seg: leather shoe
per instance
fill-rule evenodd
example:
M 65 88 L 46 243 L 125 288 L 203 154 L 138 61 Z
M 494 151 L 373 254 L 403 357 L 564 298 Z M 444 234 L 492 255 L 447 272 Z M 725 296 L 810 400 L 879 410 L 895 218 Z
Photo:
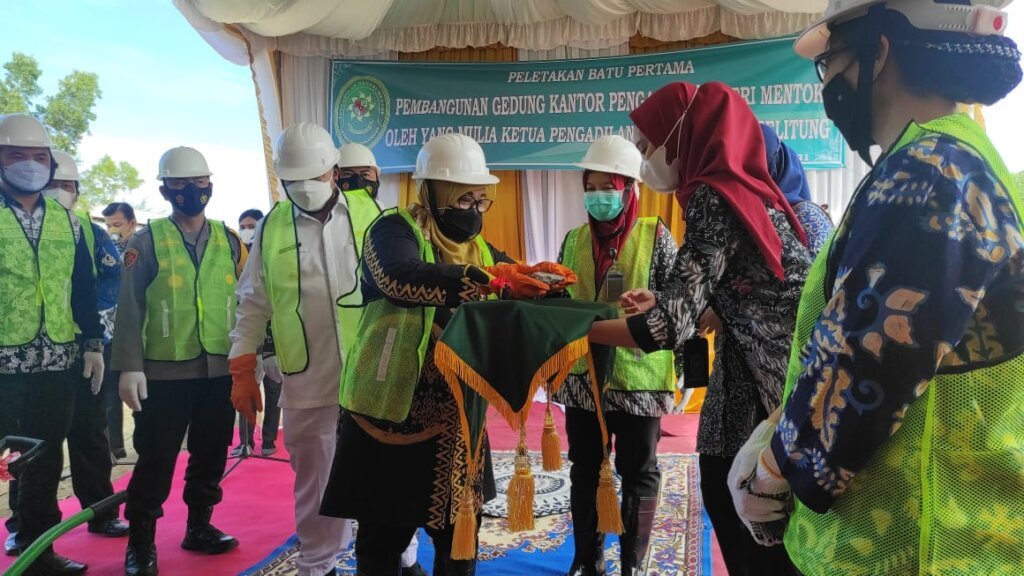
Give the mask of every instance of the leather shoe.
M 4 545 L 4 553 L 8 556 L 19 556 L 22 550 L 17 541 L 17 532 L 12 532 L 6 539 Z
M 413 566 L 407 567 L 403 567 L 401 572 L 402 576 L 429 576 L 422 566 L 417 562 Z
M 88 533 L 100 535 L 113 538 L 123 537 L 127 535 L 129 530 L 129 525 L 118 518 L 96 523 L 88 523 Z
M 42 554 L 23 574 L 26 576 L 61 576 L 81 574 L 87 570 L 87 565 L 83 564 L 62 556 L 50 550 Z
M 201 525 L 187 528 L 185 537 L 180 545 L 185 550 L 213 555 L 225 553 L 238 546 L 238 539 L 224 533 L 210 524 Z
M 140 546 L 129 545 L 126 551 L 125 562 L 125 576 L 158 576 L 158 570 L 157 555 L 155 543 L 151 542 Z

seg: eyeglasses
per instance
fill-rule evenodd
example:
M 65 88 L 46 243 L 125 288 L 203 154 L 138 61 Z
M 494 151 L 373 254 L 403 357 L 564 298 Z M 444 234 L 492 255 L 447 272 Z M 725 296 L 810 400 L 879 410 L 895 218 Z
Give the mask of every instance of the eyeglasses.
M 456 203 L 456 207 L 445 208 L 441 208 L 441 210 L 456 208 L 464 210 L 468 210 L 474 208 L 481 213 L 485 213 L 490 209 L 493 204 L 493 200 L 484 198 L 478 200 L 471 196 L 467 195 L 459 198 Z
M 814 58 L 814 64 L 819 81 L 823 82 L 827 74 L 830 62 L 832 58 L 841 53 L 852 50 L 853 46 L 843 46 L 831 49 L 821 54 Z

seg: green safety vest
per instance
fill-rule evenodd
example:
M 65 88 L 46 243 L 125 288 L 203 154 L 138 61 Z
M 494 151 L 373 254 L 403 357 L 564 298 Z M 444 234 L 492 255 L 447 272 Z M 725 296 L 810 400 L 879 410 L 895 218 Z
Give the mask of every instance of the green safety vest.
M 943 369 L 929 384 L 926 392 L 910 406 L 898 431 L 877 452 L 826 514 L 818 514 L 797 502 L 783 541 L 796 567 L 806 576 L 933 575 L 1010 575 L 1024 572 L 1024 353 L 1000 362 L 965 372 Z M 1023 205 L 1003 162 L 980 127 L 966 116 L 958 113 L 922 125 L 912 124 L 893 150 L 936 135 L 948 135 L 972 147 L 988 164 L 1010 195 L 1020 220 Z M 803 370 L 800 352 L 808 341 L 832 291 L 827 278 L 833 238 L 829 238 L 812 266 L 801 298 L 784 396 L 785 403 Z
M 401 423 L 408 417 L 415 388 L 420 376 L 429 342 L 436 309 L 432 306 L 400 307 L 382 297 L 364 304 L 357 331 L 360 337 L 347 349 L 339 395 L 340 404 L 345 410 L 378 419 Z M 426 239 L 408 211 L 400 209 L 396 211 L 406 222 L 418 240 L 421 260 L 429 264 L 435 264 L 434 248 Z M 485 266 L 493 266 L 493 256 L 482 236 L 478 235 L 475 240 L 479 246 Z M 365 265 L 372 268 L 379 265 L 375 260 L 366 260 Z
M 40 333 L 44 324 L 48 336 L 54 343 L 69 343 L 75 340 L 75 325 L 71 308 L 72 280 L 76 250 L 76 243 L 68 212 L 55 200 L 43 198 L 44 216 L 38 244 L 34 248 L 12 208 L 0 209 L 0 306 L 0 346 L 19 346 L 32 342 Z
M 265 281 L 272 312 L 271 324 L 275 339 L 275 349 L 283 374 L 296 374 L 305 371 L 308 365 L 308 346 L 301 316 L 301 299 L 298 246 L 293 205 L 289 200 L 278 203 L 267 216 L 263 225 L 260 239 Z M 357 260 L 361 258 L 363 239 L 370 226 L 381 213 L 379 206 L 363 189 L 344 192 L 348 205 L 350 226 L 357 254 Z M 351 307 L 340 306 L 338 310 L 339 342 L 344 335 L 355 334 L 361 309 L 356 305 Z M 343 304 L 358 298 L 359 288 L 357 281 L 352 292 L 342 297 Z
M 673 351 L 664 350 L 645 355 L 636 350 L 617 347 L 615 354 L 614 367 L 608 381 L 609 388 L 630 392 L 652 391 L 673 392 L 676 387 Z M 629 234 L 617 260 L 624 272 L 624 289 L 649 288 L 654 254 L 660 220 L 654 217 L 639 218 Z M 569 232 L 564 242 L 562 264 L 574 271 L 578 277 L 577 284 L 568 288 L 569 295 L 576 299 L 591 301 L 603 300 L 604 290 L 595 286 L 595 266 L 590 226 L 585 224 Z M 576 366 L 574 373 L 586 372 L 585 366 Z
M 144 358 L 148 360 L 163 361 L 183 361 L 197 358 L 203 353 L 214 355 L 227 355 L 231 344 L 229 333 L 235 327 L 235 300 L 236 266 L 228 239 L 228 230 L 221 221 L 208 220 L 210 227 L 209 239 L 198 267 L 193 261 L 180 230 L 168 217 L 151 221 L 149 225 L 158 267 L 157 275 L 146 289 L 146 315 L 143 327 Z

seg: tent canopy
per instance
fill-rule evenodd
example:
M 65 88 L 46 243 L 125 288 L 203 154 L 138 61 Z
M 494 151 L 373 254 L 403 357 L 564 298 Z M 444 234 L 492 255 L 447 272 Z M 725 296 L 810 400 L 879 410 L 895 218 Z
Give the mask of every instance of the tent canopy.
M 299 56 L 366 56 L 382 52 L 417 52 L 439 47 L 457 48 L 501 44 L 520 49 L 547 50 L 560 46 L 603 48 L 620 43 L 637 34 L 665 42 L 687 40 L 719 32 L 745 39 L 771 38 L 794 33 L 807 26 L 825 8 L 825 0 L 175 0 L 196 28 L 203 29 L 202 23 L 237 26 L 253 36 L 276 40 L 275 49 Z

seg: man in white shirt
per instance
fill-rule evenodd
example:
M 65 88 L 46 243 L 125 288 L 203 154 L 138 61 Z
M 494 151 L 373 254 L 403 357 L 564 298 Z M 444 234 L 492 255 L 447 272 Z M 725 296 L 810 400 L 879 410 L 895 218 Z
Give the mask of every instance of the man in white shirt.
M 294 487 L 296 530 L 300 543 L 298 576 L 334 575 L 336 557 L 351 541 L 351 522 L 319 515 L 322 491 L 328 479 L 334 457 L 339 410 L 338 395 L 346 340 L 355 334 L 358 310 L 339 307 L 337 303 L 358 294 L 357 275 L 359 256 L 355 237 L 361 236 L 381 211 L 370 196 L 342 193 L 336 185 L 338 153 L 328 132 L 315 124 L 301 123 L 286 129 L 274 143 L 274 166 L 289 200 L 278 203 L 257 228 L 249 261 L 239 282 L 237 318 L 230 358 L 233 379 L 232 402 L 251 423 L 263 408 L 256 379 L 256 352 L 264 339 L 268 322 L 272 325 L 278 362 L 284 379 L 280 397 L 285 443 L 296 478 Z

